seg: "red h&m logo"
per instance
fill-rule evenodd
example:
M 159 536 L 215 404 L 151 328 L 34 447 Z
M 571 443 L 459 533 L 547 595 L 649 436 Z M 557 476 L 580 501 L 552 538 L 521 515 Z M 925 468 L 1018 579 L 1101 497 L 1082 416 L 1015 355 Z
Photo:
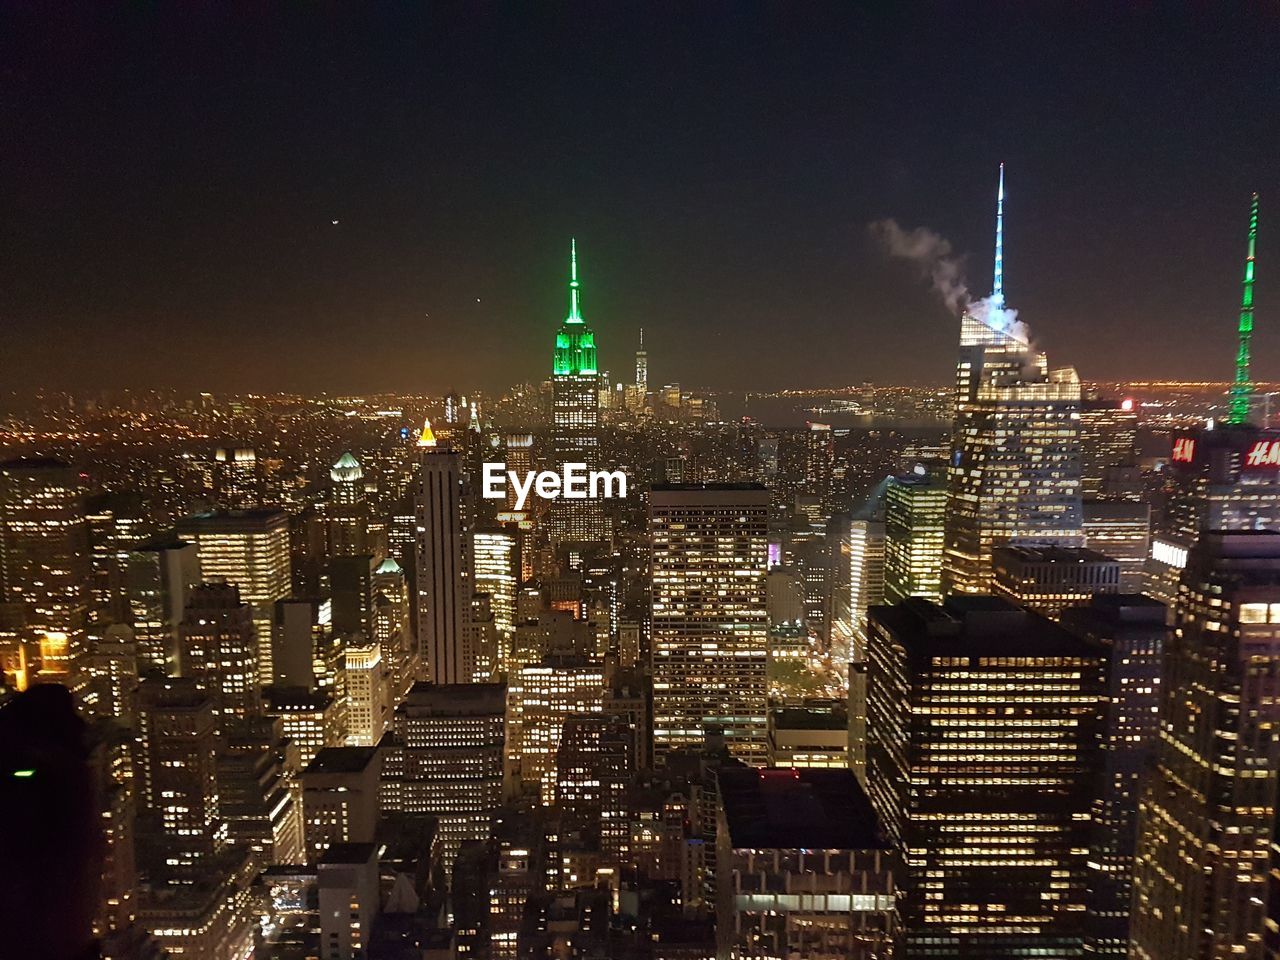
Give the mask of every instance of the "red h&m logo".
M 1172 460 L 1178 462 L 1191 463 L 1194 459 L 1196 440 L 1190 437 L 1182 437 L 1176 439 L 1173 445 L 1172 454 Z
M 1280 440 L 1261 440 L 1255 442 L 1250 449 L 1246 457 L 1246 466 L 1253 467 L 1280 466 Z

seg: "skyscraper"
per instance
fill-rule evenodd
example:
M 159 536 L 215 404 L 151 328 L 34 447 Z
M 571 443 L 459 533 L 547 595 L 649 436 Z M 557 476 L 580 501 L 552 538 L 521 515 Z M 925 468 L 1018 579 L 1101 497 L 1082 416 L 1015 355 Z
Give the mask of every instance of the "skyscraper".
M 1078 546 L 1081 537 L 1080 454 L 1078 423 L 1082 387 L 1073 368 L 1049 371 L 1045 355 L 1031 346 L 1025 327 L 1005 305 L 1003 289 L 1003 165 L 998 196 L 995 276 L 991 297 L 968 306 L 961 321 L 961 346 L 957 372 L 952 457 L 949 470 L 944 567 L 944 592 L 987 593 L 990 587 L 992 545 L 1016 539 Z
M 1101 741 L 1103 749 L 1095 795 L 1088 869 L 1089 913 L 1085 944 L 1088 956 L 1120 960 L 1128 956 L 1137 813 L 1142 785 L 1151 767 L 1158 734 L 1162 660 L 1168 631 L 1165 605 L 1144 595 L 1107 594 L 1095 596 L 1090 604 L 1065 610 L 1060 621 L 1066 629 L 1103 646 L 1109 654 Z
M 418 444 L 420 456 L 420 481 L 417 510 L 417 563 L 418 650 L 422 670 L 433 682 L 441 684 L 470 682 L 474 666 L 474 653 L 467 650 L 463 619 L 462 547 L 461 482 L 458 455 L 446 444 L 438 444 L 428 422 L 422 430 Z
M 553 467 L 558 470 L 568 463 L 584 463 L 588 472 L 600 467 L 599 428 L 599 375 L 594 331 L 585 323 L 580 306 L 580 287 L 577 274 L 576 244 L 575 240 L 571 245 L 570 311 L 557 333 L 553 361 L 552 390 L 552 429 Z M 594 498 L 572 499 L 561 497 L 552 501 L 548 529 L 555 545 L 580 545 L 604 542 L 610 538 L 609 524 L 600 500 Z
M 150 678 L 142 682 L 140 690 L 140 730 L 144 747 L 142 757 L 143 795 L 145 806 L 160 816 L 168 865 L 178 873 L 192 874 L 200 869 L 204 860 L 221 850 L 227 841 L 227 826 L 220 814 L 217 780 L 218 719 L 213 695 L 192 678 Z
M 26 664 L 19 688 L 36 679 L 37 673 L 45 679 L 71 684 L 77 658 L 84 654 L 90 590 L 89 549 L 81 483 L 78 473 L 65 462 L 52 458 L 13 459 L 0 465 L 0 601 L 13 605 L 23 624 L 21 649 L 13 652 L 17 661 Z
M 989 596 L 956 596 L 941 606 L 917 597 L 871 610 L 866 773 L 867 790 L 886 830 L 907 861 L 902 908 L 907 958 L 1079 957 L 1083 941 L 1090 815 L 1097 775 L 1096 727 L 1106 654 L 1102 646 L 1072 634 L 1039 615 Z
M 1260 957 L 1268 902 L 1276 896 L 1269 880 L 1272 841 L 1276 835 L 1277 782 L 1280 778 L 1280 620 L 1280 533 L 1257 531 L 1207 531 L 1200 536 L 1183 571 L 1173 630 L 1167 644 L 1163 670 L 1159 735 L 1153 769 L 1140 805 L 1130 956 L 1140 960 L 1209 960 L 1221 957 Z
M 941 601 L 941 577 L 946 499 L 946 488 L 922 467 L 919 471 L 890 478 L 885 495 L 885 575 L 884 598 L 886 602 L 895 603 L 911 595 Z
M 502 794 L 506 688 L 500 684 L 438 684 L 417 683 L 396 710 L 393 721 L 394 739 L 383 760 L 381 809 L 430 814 L 439 819 L 446 870 L 450 868 L 464 840 L 489 840 L 494 809 L 499 806 Z
M 343 556 L 362 555 L 369 552 L 369 511 L 363 484 L 363 469 L 358 460 L 348 450 L 333 465 L 330 471 L 332 485 L 328 513 L 330 556 Z
M 1080 412 L 1081 472 L 1081 494 L 1087 500 L 1137 500 L 1141 494 L 1137 458 L 1138 406 L 1133 399 L 1089 398 L 1083 400 Z
M 720 730 L 731 753 L 746 761 L 762 764 L 767 760 L 767 681 L 768 623 L 766 585 L 769 492 L 755 484 L 655 485 L 650 494 L 652 653 L 654 697 L 654 751 L 660 763 L 673 748 L 702 746 L 710 727 Z
M 220 724 L 229 719 L 245 719 L 260 714 L 262 705 L 257 658 L 257 640 L 250 608 L 241 601 L 238 588 L 232 584 L 203 584 L 191 592 L 181 626 L 177 665 L 181 676 L 194 679 L 211 695 Z
M 196 544 L 202 577 L 209 582 L 220 581 L 237 585 L 242 601 L 250 605 L 258 646 L 259 681 L 263 686 L 272 683 L 273 671 L 272 629 L 275 602 L 291 594 L 291 567 L 288 514 L 278 509 L 260 509 L 209 512 L 187 517 L 177 523 L 179 538 Z
M 1245 424 L 1249 418 L 1252 384 L 1250 379 L 1251 346 L 1253 323 L 1253 288 L 1255 276 L 1255 254 L 1258 219 L 1258 193 L 1252 195 L 1246 259 L 1242 281 L 1242 297 L 1238 325 L 1238 348 L 1234 381 L 1231 391 L 1231 402 L 1228 422 L 1234 425 Z

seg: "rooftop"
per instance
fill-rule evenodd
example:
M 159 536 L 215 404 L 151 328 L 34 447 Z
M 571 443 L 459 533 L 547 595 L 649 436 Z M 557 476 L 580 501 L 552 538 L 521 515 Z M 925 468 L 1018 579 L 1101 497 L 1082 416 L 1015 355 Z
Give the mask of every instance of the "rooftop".
M 732 848 L 741 849 L 808 849 L 869 850 L 886 849 L 890 846 L 880 833 L 878 821 L 855 774 L 849 769 L 781 769 L 729 766 L 718 771 L 719 785 Z
M 378 750 L 374 747 L 356 747 L 325 747 L 318 751 L 303 773 L 312 774 L 358 773 L 366 769 L 376 756 Z

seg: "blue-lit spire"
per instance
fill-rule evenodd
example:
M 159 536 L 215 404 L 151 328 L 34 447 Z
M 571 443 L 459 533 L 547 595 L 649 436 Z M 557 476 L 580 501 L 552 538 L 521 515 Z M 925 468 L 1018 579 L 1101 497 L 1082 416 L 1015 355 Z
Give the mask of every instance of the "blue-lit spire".
M 1004 189 L 1004 164 L 1000 163 L 997 205 L 997 213 L 993 286 L 990 301 L 991 305 L 997 308 L 1003 308 L 1004 304 L 1003 285 L 1003 211 Z

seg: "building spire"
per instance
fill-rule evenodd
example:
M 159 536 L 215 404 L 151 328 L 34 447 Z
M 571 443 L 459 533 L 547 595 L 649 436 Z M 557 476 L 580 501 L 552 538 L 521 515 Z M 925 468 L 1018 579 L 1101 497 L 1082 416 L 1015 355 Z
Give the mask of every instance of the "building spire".
M 1238 324 L 1239 343 L 1236 364 L 1235 380 L 1230 392 L 1230 410 L 1227 422 L 1231 424 L 1245 424 L 1248 420 L 1252 390 L 1250 375 L 1251 345 L 1253 322 L 1253 289 L 1255 269 L 1255 252 L 1258 216 L 1258 195 L 1255 191 L 1252 196 L 1246 260 L 1242 282 L 1242 301 Z
M 997 212 L 993 284 L 990 302 L 995 308 L 1003 308 L 1004 304 L 1003 283 L 1003 212 L 1004 190 L 1004 165 L 1002 161 L 999 168 L 999 174 L 997 204 Z
M 570 291 L 570 307 L 567 320 L 581 322 L 582 318 L 580 310 L 580 288 L 577 275 L 576 238 L 571 238 L 571 268 Z

